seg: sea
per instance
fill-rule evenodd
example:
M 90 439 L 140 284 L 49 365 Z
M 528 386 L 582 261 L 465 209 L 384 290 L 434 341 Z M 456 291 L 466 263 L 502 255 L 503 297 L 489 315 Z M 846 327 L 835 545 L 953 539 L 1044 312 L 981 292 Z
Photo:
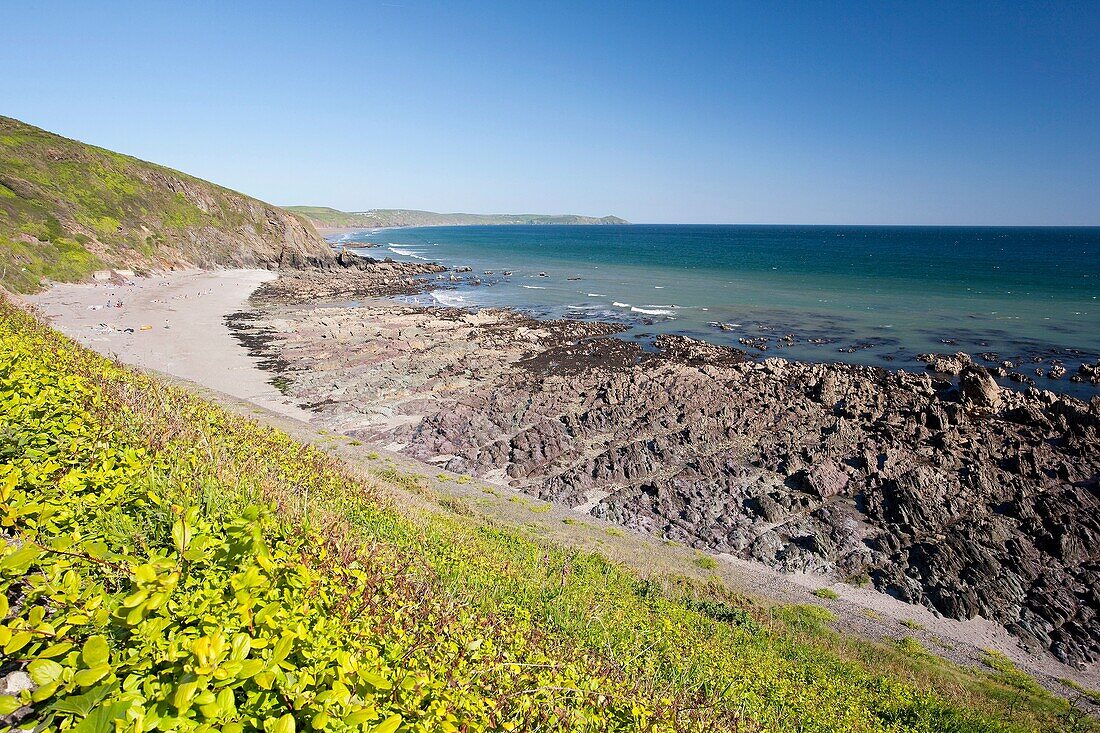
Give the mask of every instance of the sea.
M 367 230 L 331 236 L 329 240 L 371 257 L 439 263 L 452 269 L 469 268 L 456 283 L 445 273 L 431 292 L 407 298 L 414 303 L 470 308 L 509 307 L 539 318 L 599 319 L 624 324 L 623 337 L 647 346 L 658 333 L 676 333 L 742 349 L 764 357 L 856 363 L 894 369 L 925 370 L 920 354 L 966 352 L 988 367 L 1011 361 L 1010 370 L 1034 380 L 1036 386 L 1089 399 L 1100 389 L 1070 381 L 1079 364 L 1100 359 L 1100 228 L 680 225 L 554 226 L 433 227 Z M 1059 380 L 1047 376 L 1055 363 L 1068 370 Z M 1005 386 L 1026 387 L 1028 383 L 1004 379 Z

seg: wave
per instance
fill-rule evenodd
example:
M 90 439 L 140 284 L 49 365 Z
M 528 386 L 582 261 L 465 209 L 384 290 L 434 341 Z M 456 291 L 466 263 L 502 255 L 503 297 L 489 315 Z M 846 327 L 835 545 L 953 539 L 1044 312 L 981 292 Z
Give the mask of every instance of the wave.
M 614 301 L 613 304 L 614 306 L 622 308 L 629 308 L 632 306 L 628 303 L 624 303 L 616 301 Z
M 466 304 L 466 297 L 455 293 L 443 291 L 433 291 L 430 296 L 442 305 L 452 307 L 458 307 Z
M 630 310 L 633 312 L 641 313 L 649 315 L 671 315 L 672 311 L 663 309 L 641 308 L 631 306 Z
M 587 293 L 587 297 L 606 297 L 604 294 L 594 293 Z
M 388 250 L 399 255 L 406 256 L 421 260 L 427 261 L 429 259 L 409 250 L 396 246 L 392 243 L 388 243 Z
M 525 285 L 521 285 L 521 287 L 529 289 L 546 289 L 546 288 L 542 286 L 537 286 L 529 285 L 523 284 Z

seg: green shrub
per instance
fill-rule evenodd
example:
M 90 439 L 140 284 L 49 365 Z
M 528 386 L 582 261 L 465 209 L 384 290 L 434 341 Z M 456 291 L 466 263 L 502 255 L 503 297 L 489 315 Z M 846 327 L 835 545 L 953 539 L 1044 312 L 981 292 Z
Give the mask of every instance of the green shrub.
M 982 662 L 995 671 L 994 677 L 1005 684 L 1018 690 L 1035 695 L 1042 695 L 1045 691 L 1031 676 L 1018 669 L 1008 657 L 999 650 L 983 650 Z
M 834 600 L 839 598 L 839 594 L 831 588 L 823 587 L 813 591 L 812 594 L 817 597 L 824 599 Z
M 916 638 L 907 635 L 897 639 L 896 643 L 899 649 L 908 656 L 924 656 L 929 654 L 928 650 Z
M 706 599 L 696 599 L 688 598 L 683 601 L 688 608 L 718 621 L 733 624 L 757 631 L 761 628 L 748 611 L 743 608 L 737 607 L 721 601 Z
M 718 568 L 718 563 L 715 558 L 708 555 L 698 555 L 693 562 L 699 567 L 706 570 L 713 570 Z
M 777 607 L 773 611 L 774 615 L 792 629 L 799 632 L 818 633 L 827 630 L 828 625 L 836 621 L 836 616 L 824 607 L 812 604 L 797 604 Z

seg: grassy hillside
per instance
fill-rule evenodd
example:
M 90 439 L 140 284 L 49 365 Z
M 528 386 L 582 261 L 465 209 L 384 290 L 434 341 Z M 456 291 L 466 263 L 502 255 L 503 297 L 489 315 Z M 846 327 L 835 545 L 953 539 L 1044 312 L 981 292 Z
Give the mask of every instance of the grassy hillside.
M 332 227 L 360 227 L 439 226 L 492 225 L 522 224 L 526 225 L 559 224 L 587 225 L 600 224 L 627 224 L 627 221 L 614 216 L 594 217 L 575 215 L 513 214 L 487 214 L 441 213 L 403 209 L 374 209 L 363 212 L 345 212 L 326 207 L 290 206 L 288 210 L 308 218 L 317 226 Z
M 331 261 L 331 251 L 307 222 L 260 201 L 182 173 L 59 136 L 7 117 L 0 117 L 0 284 L 21 293 L 37 289 L 42 278 L 65 281 L 82 279 L 94 270 L 107 266 L 141 269 L 181 266 L 294 266 Z
M 383 469 L 374 477 L 354 476 L 322 452 L 90 353 L 2 301 L 0 305 L 0 607 L 0 679 L 22 681 L 21 691 L 0 698 L 0 721 L 79 731 L 154 730 L 512 731 L 588 730 L 965 731 L 1094 730 L 1093 725 L 1000 660 L 987 671 L 967 671 L 937 660 L 917 645 L 875 646 L 840 638 L 828 630 L 829 614 L 817 605 L 764 609 L 744 604 L 715 584 L 633 575 L 598 555 L 572 551 L 444 510 L 397 510 L 387 497 L 403 489 L 418 490 L 416 478 Z

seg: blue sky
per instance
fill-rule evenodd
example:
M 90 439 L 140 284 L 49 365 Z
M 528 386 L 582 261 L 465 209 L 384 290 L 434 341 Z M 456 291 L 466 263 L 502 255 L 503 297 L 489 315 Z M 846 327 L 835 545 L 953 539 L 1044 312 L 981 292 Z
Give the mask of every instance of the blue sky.
M 81 3 L 6 0 L 0 37 L 0 113 L 82 140 L 166 164 L 279 204 L 307 203 L 349 209 L 400 207 L 450 211 L 614 213 L 639 222 L 994 224 L 1100 224 L 1100 3 L 578 3 L 376 1 L 295 3 L 197 2 Z

